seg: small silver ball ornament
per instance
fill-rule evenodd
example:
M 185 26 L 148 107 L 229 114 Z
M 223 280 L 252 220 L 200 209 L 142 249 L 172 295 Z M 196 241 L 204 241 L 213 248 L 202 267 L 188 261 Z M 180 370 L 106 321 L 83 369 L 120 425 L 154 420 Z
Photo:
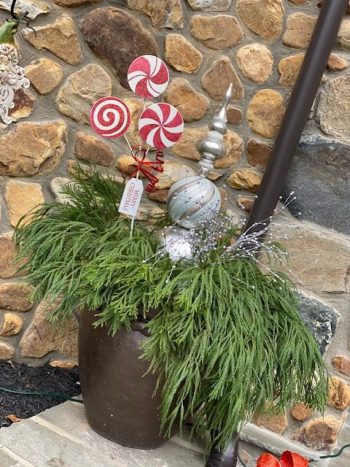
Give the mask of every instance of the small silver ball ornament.
M 170 259 L 174 262 L 184 259 L 191 259 L 193 254 L 193 250 L 192 246 L 191 235 L 189 231 L 184 229 L 180 227 L 172 226 L 161 230 L 158 235 L 160 240 L 164 246 L 163 249 L 169 255 Z
M 181 179 L 172 186 L 169 192 L 167 201 L 168 211 L 171 218 L 176 224 L 188 229 L 195 229 L 201 227 L 204 223 L 209 222 L 216 218 L 219 213 L 221 205 L 221 195 L 214 183 L 202 176 L 193 176 L 187 178 Z

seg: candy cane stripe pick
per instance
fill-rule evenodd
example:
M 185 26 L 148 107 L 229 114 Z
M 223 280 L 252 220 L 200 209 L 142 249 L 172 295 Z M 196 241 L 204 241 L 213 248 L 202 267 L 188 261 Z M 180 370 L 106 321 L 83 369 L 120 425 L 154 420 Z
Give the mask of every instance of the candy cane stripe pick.
M 157 104 L 154 104 L 147 108 L 141 115 L 139 122 L 139 129 L 142 140 L 152 147 L 162 149 L 173 146 L 182 136 L 184 129 L 184 122 L 181 113 L 174 107 L 166 103 L 161 103 Z
M 95 103 L 91 110 L 90 117 L 90 122 L 92 127 L 97 133 L 106 138 L 114 139 L 123 136 L 130 126 L 131 118 L 130 110 L 124 101 L 116 97 L 111 96 L 109 97 L 102 98 Z
M 152 55 L 143 55 L 134 60 L 130 66 L 128 72 L 128 79 L 129 85 L 132 91 L 139 96 L 143 98 L 152 98 L 160 96 L 167 88 L 169 83 L 169 72 L 167 67 L 161 59 Z

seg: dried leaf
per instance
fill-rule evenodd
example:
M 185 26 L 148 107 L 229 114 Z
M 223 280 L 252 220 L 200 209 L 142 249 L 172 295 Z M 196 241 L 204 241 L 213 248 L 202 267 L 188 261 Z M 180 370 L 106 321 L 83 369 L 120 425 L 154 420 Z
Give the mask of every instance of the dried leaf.
M 22 419 L 17 417 L 16 415 L 12 414 L 8 415 L 5 418 L 11 422 L 12 423 L 17 423 L 21 421 L 22 421 Z

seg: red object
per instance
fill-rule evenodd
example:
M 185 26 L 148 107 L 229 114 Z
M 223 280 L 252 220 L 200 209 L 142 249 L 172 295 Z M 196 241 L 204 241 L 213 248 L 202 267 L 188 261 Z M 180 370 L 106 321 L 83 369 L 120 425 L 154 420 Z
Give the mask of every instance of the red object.
M 281 465 L 279 461 L 278 461 L 276 457 L 270 454 L 264 453 L 266 454 L 261 455 L 257 461 L 257 467 L 281 467 Z
M 282 454 L 281 459 L 281 463 L 282 467 L 307 467 L 310 465 L 309 464 L 308 460 L 297 454 L 290 451 L 286 451 Z
M 147 108 L 141 115 L 139 122 L 139 129 L 142 140 L 146 142 L 151 147 L 161 149 L 167 148 L 178 142 L 182 135 L 184 130 L 184 122 L 181 113 L 174 107 L 166 103 L 161 103 L 157 104 L 154 104 Z
M 160 172 L 164 172 L 164 152 L 160 150 L 156 153 L 156 161 L 146 161 L 147 151 L 148 150 L 143 149 L 133 151 L 132 156 L 136 163 L 131 166 L 135 168 L 135 170 L 130 176 L 131 179 L 141 173 L 149 182 L 146 187 L 146 191 L 150 193 L 154 191 L 155 187 L 159 180 L 150 170 L 154 170 Z
M 90 114 L 90 123 L 95 132 L 106 138 L 115 139 L 124 135 L 130 126 L 131 118 L 130 110 L 124 101 L 116 97 L 111 96 L 109 97 L 102 98 L 93 105 Z
M 270 454 L 266 453 L 260 456 L 257 462 L 257 467 L 308 467 L 309 465 L 308 460 L 297 454 L 290 451 L 286 451 L 282 454 L 280 463 L 276 457 Z
M 128 83 L 133 92 L 139 96 L 145 98 L 152 98 L 160 96 L 167 88 L 169 83 L 169 72 L 167 67 L 161 59 L 152 55 L 144 55 L 135 59 L 130 66 L 128 72 Z

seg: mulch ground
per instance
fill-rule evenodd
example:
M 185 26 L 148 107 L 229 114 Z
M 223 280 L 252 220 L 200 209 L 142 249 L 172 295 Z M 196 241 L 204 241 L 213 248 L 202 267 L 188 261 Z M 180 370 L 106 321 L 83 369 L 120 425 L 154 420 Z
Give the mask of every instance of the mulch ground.
M 0 362 L 0 428 L 9 426 L 18 419 L 28 418 L 37 414 L 49 408 L 64 402 L 65 399 L 52 396 L 22 395 L 3 392 L 2 388 L 14 391 L 18 391 L 48 393 L 53 393 L 69 397 L 73 397 L 80 394 L 79 377 L 78 368 L 67 370 L 48 366 L 38 367 L 30 367 L 26 365 Z

